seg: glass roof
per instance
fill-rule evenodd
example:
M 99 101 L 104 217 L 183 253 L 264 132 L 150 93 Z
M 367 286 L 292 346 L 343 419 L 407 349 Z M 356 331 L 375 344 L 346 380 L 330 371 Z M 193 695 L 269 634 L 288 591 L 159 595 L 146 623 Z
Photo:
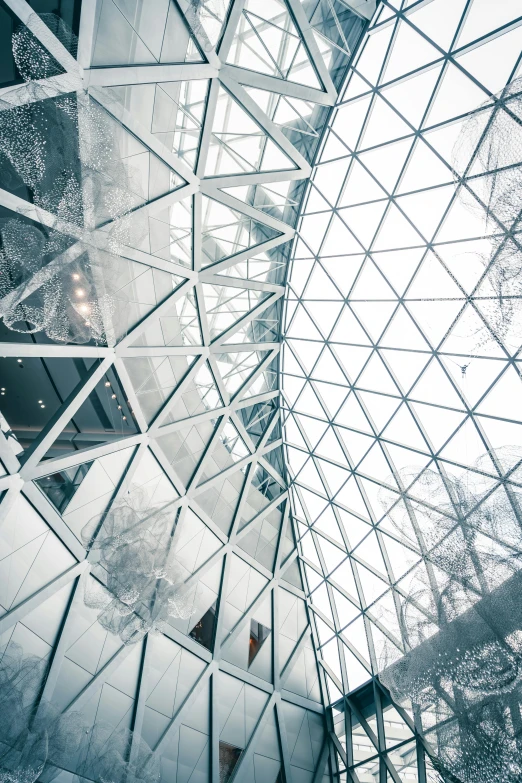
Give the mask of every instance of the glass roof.
M 331 703 L 395 661 L 518 571 L 522 538 L 520 505 L 522 444 L 520 275 L 522 268 L 520 221 L 522 84 L 520 8 L 511 2 L 436 0 L 426 2 L 381 3 L 361 46 L 328 125 L 306 195 L 288 279 L 282 365 L 285 453 L 292 482 L 292 504 Z

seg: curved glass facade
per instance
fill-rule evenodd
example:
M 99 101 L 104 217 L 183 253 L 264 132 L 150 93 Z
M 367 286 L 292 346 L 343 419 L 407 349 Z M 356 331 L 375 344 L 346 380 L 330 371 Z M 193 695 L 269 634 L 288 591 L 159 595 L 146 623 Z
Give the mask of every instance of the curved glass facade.
M 288 282 L 284 332 L 282 389 L 286 462 L 292 479 L 292 510 L 331 704 L 378 674 L 396 698 L 410 696 L 416 704 L 415 720 L 434 748 L 453 758 L 456 780 L 515 780 L 520 771 L 516 724 L 520 701 L 513 672 L 508 676 L 513 694 L 499 707 L 506 748 L 501 753 L 478 718 L 483 742 L 460 719 L 480 702 L 458 687 L 448 670 L 460 670 L 459 644 L 469 660 L 482 655 L 481 671 L 503 667 L 502 655 L 519 660 L 520 645 L 505 587 L 519 571 L 521 545 L 520 468 L 522 456 L 520 348 L 521 201 L 521 12 L 512 3 L 434 1 L 384 3 L 374 17 L 328 126 L 304 201 Z M 339 728 L 338 758 L 362 780 L 416 779 L 417 769 L 412 753 L 385 755 L 393 740 L 384 735 L 384 723 L 349 739 L 349 729 Z M 491 760 L 485 772 L 476 755 L 473 775 L 467 768 L 454 736 L 460 731 Z M 491 658 L 477 649 L 481 636 L 478 617 L 488 629 Z M 406 750 L 413 734 L 396 712 L 399 740 Z M 449 666 L 422 680 L 437 655 Z M 498 681 L 482 687 L 491 697 L 503 691 Z M 510 763 L 497 760 L 512 752 Z

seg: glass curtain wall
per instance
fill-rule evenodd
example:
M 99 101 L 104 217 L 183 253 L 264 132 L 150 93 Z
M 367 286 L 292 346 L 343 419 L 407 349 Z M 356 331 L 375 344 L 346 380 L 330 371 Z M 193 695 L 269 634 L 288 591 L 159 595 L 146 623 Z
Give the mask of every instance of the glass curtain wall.
M 516 781 L 522 776 L 520 692 L 522 622 L 517 600 L 522 550 L 521 467 L 522 463 L 521 344 L 522 200 L 522 21 L 517 3 L 479 0 L 392 1 L 379 4 L 327 128 L 305 198 L 288 281 L 282 367 L 285 453 L 292 484 L 292 512 L 314 620 L 314 632 L 333 710 L 331 730 L 341 780 L 370 781 L 440 779 L 463 782 Z M 414 748 L 425 748 L 435 760 L 427 773 Z

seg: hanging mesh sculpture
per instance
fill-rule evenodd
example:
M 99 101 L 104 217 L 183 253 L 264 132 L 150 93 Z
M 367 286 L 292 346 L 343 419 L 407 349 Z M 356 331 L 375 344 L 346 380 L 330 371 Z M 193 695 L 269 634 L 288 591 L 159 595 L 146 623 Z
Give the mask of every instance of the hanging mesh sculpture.
M 89 724 L 79 712 L 60 713 L 51 704 L 39 698 L 48 668 L 48 662 L 36 656 L 24 655 L 23 649 L 11 641 L 2 652 L 0 659 L 0 714 L 4 717 L 0 721 L 0 782 L 5 783 L 50 783 L 62 769 L 74 773 L 79 781 L 93 781 L 102 783 L 158 783 L 160 776 L 160 760 L 140 737 L 125 729 L 118 729 L 104 722 Z
M 206 52 L 211 51 L 218 41 L 222 26 L 226 16 L 227 6 L 223 0 L 189 0 L 186 12 L 186 16 L 195 34 L 201 36 L 202 40 L 202 47 Z
M 422 474 L 404 472 L 399 479 L 405 489 L 399 498 L 383 497 L 388 517 L 399 538 L 423 554 L 423 562 L 413 570 L 409 592 L 401 597 L 400 627 L 406 654 L 400 657 L 385 647 L 380 666 L 380 679 L 397 701 L 411 700 L 419 728 L 434 748 L 434 764 L 444 779 L 461 783 L 514 783 L 522 777 L 522 725 L 519 717 L 522 700 L 522 615 L 517 597 L 521 586 L 522 544 L 522 505 L 517 485 L 522 477 L 520 450 L 509 447 L 481 458 L 471 470 L 456 478 L 429 469 Z M 514 465 L 502 479 L 493 479 L 493 463 Z
M 74 84 L 75 92 L 57 96 L 52 79 L 61 72 L 55 62 L 24 25 L 13 34 L 13 53 L 18 70 L 27 82 L 0 101 L 0 159 L 5 187 L 15 191 L 25 188 L 30 205 L 19 216 L 1 220 L 0 275 L 0 312 L 7 328 L 24 333 L 44 332 L 49 339 L 59 342 L 113 344 L 118 336 L 114 322 L 127 303 L 118 299 L 116 258 L 125 244 L 137 246 L 146 232 L 146 222 L 133 211 L 147 200 L 139 174 L 123 161 L 122 137 L 114 120 L 84 91 Z M 72 49 L 76 44 L 74 37 L 60 22 L 61 37 Z M 39 223 L 28 219 L 37 212 Z
M 522 293 L 522 241 L 519 235 L 505 233 L 520 231 L 522 223 L 522 78 L 512 81 L 493 101 L 487 100 L 482 110 L 473 113 L 463 126 L 453 151 L 453 167 L 464 183 L 459 192 L 462 203 L 480 218 L 487 217 L 485 231 L 489 236 L 490 250 L 480 257 L 485 269 L 485 275 L 475 295 L 478 307 L 490 327 L 477 327 L 474 336 L 477 350 L 493 339 L 504 342 L 510 335 L 517 343 L 522 336 L 519 301 Z
M 136 490 L 117 500 L 103 516 L 101 520 L 97 517 L 90 521 L 82 531 L 82 539 L 95 566 L 94 572 L 105 586 L 86 591 L 85 600 L 87 605 L 100 610 L 99 621 L 110 632 L 118 635 L 125 644 L 138 643 L 148 632 L 161 632 L 170 617 L 188 619 L 193 611 L 192 601 L 183 588 L 181 570 L 176 563 L 173 542 L 176 525 L 176 514 L 169 507 L 159 508 L 150 504 L 145 493 Z

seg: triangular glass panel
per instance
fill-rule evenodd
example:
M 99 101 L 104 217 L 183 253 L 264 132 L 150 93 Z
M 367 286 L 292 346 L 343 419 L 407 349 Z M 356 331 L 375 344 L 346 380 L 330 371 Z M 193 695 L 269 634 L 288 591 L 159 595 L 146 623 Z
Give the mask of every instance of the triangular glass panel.
M 227 743 L 220 741 L 219 744 L 219 777 L 220 783 L 228 783 L 232 777 L 235 768 L 243 751 L 241 749 Z
M 280 445 L 275 448 L 270 449 L 265 455 L 264 458 L 272 467 L 275 471 L 278 476 L 283 477 L 285 470 L 285 461 L 283 447 L 284 446 Z M 281 477 L 281 482 L 283 481 Z
M 232 329 L 235 323 L 247 316 L 249 312 L 255 308 L 270 296 L 269 292 L 260 291 L 251 288 L 202 283 L 204 306 L 209 329 L 210 339 L 215 340 L 221 335 Z M 238 334 L 237 342 L 244 342 Z M 235 332 L 231 335 L 230 340 L 237 336 Z
M 128 492 L 135 492 L 145 500 L 150 507 L 161 507 L 174 500 L 179 496 L 173 485 L 155 456 L 150 449 L 143 451 L 140 458 L 136 453 L 139 464 L 138 468 L 134 473 Z M 97 464 L 107 470 L 111 467 L 111 462 L 116 459 L 111 454 L 98 460 Z M 119 467 L 115 477 L 123 476 L 123 467 Z M 116 485 L 116 478 L 111 479 Z M 119 465 L 123 464 L 120 457 Z
M 133 116 L 139 116 L 142 124 L 149 128 L 154 137 L 163 144 L 166 149 L 177 156 L 193 169 L 196 163 L 208 88 L 208 82 L 204 80 L 166 82 L 123 86 L 106 88 L 107 93 L 113 101 L 119 104 Z M 113 106 L 113 111 L 118 116 L 118 106 Z
M 398 177 L 401 172 L 412 145 L 412 138 L 407 138 L 363 153 L 359 156 L 359 160 L 370 172 L 377 180 L 382 187 L 389 193 L 394 190 Z
M 235 98 L 220 85 L 218 94 L 217 107 L 209 143 L 209 152 L 205 170 L 206 177 L 267 171 L 294 170 L 297 165 L 269 138 L 267 133 L 255 122 Z
M 356 69 L 363 77 L 373 85 L 378 83 L 383 63 L 385 60 L 391 37 L 395 29 L 395 25 L 386 25 L 376 34 L 369 35 L 366 40 L 363 50 L 359 55 L 356 62 Z
M 163 209 L 148 216 L 147 232 L 139 242 L 129 242 L 130 245 L 160 258 L 189 268 L 193 267 L 192 254 L 192 197 L 182 199 Z
M 429 126 L 437 125 L 475 109 L 483 103 L 488 97 L 487 93 L 478 87 L 472 79 L 454 65 L 448 62 L 441 82 L 426 121 Z
M 348 61 L 352 54 L 352 50 L 357 40 L 357 23 L 347 28 L 340 20 L 344 19 L 345 7 L 341 2 L 334 0 L 326 6 L 317 6 L 311 19 L 314 36 L 321 55 L 329 69 L 334 82 L 345 69 Z
M 202 201 L 202 266 L 205 267 L 254 248 L 262 243 L 281 235 L 281 233 L 263 223 L 255 220 L 236 210 L 232 209 L 218 201 L 203 196 Z
M 402 175 L 398 190 L 399 193 L 403 193 L 415 191 L 419 189 L 431 187 L 442 184 L 451 182 L 452 178 L 451 170 L 430 148 L 421 137 L 417 141 L 408 162 L 405 173 Z
M 322 89 L 303 41 L 294 23 L 284 0 L 274 0 L 261 6 L 256 0 L 247 0 L 229 54 L 227 61 L 239 66 L 278 78 L 296 82 L 318 89 Z
M 224 638 L 234 628 L 241 619 L 250 611 L 268 582 L 267 578 L 261 574 L 237 555 L 233 555 L 230 564 L 229 579 L 226 597 L 226 608 L 224 618 Z M 264 600 L 255 612 L 255 616 L 265 625 L 271 625 L 269 601 Z M 245 635 L 244 639 L 248 638 L 247 625 L 243 626 Z M 243 646 L 243 657 L 246 664 L 246 651 Z
M 383 710 L 386 744 L 386 748 L 391 748 L 412 738 L 413 732 L 394 706 L 391 705 Z
M 250 625 L 249 652 L 248 664 L 250 667 L 262 646 L 269 636 L 271 632 L 271 629 L 252 619 Z
M 281 219 L 283 215 L 283 210 L 291 207 L 294 212 L 298 207 L 298 199 L 299 192 L 294 193 L 294 183 L 287 181 L 279 182 L 275 182 L 264 185 L 243 185 L 225 188 L 221 188 L 222 191 L 245 203 L 264 211 L 274 217 Z
M 382 91 L 382 96 L 393 105 L 396 110 L 414 127 L 418 127 L 430 100 L 442 66 L 437 66 L 414 76 L 414 77 L 401 81 Z
M 257 446 L 273 416 L 278 407 L 275 398 L 258 404 L 241 407 L 237 412 L 238 415 L 255 446 Z M 280 436 L 280 425 L 279 423 L 273 428 L 279 438 Z
M 285 567 L 281 574 L 281 580 L 301 590 L 304 590 L 303 581 L 301 577 L 301 572 L 299 568 L 299 562 L 298 558 L 296 558 Z
M 249 524 L 247 533 L 238 542 L 238 546 L 271 572 L 273 570 L 276 550 L 283 518 L 284 504 L 272 510 L 266 514 L 260 513 L 259 517 Z M 249 494 L 249 500 L 252 504 L 252 489 Z M 247 526 L 243 524 L 241 529 Z
M 395 35 L 391 54 L 388 60 L 383 80 L 387 82 L 397 78 L 407 72 L 413 71 L 441 58 L 442 54 L 424 37 L 418 34 L 404 18 L 400 21 L 398 31 Z M 408 57 L 404 57 L 402 53 L 408 51 Z
M 187 426 L 158 438 L 157 442 L 165 454 L 169 462 L 184 485 L 188 486 L 201 459 L 205 452 L 214 432 L 216 420 L 211 419 L 196 424 Z
M 185 376 L 195 357 L 187 356 L 146 356 L 125 358 L 123 361 L 143 413 L 149 424 L 163 407 L 177 386 Z M 176 408 L 182 408 L 182 412 L 186 413 L 181 401 Z M 186 418 L 183 414 L 177 418 Z M 170 421 L 175 420 L 171 415 Z
M 290 556 L 295 550 L 296 546 L 294 532 L 294 522 L 290 520 L 286 527 L 286 531 L 285 535 L 281 541 L 280 546 L 280 552 L 281 556 L 280 558 L 282 563 L 286 562 Z
M 253 343 L 257 344 L 265 342 L 270 343 L 274 343 L 279 341 L 281 322 L 281 313 L 283 300 L 279 299 L 271 306 L 264 310 L 257 316 L 246 323 L 237 331 L 233 330 L 229 337 L 225 340 L 224 345 L 231 344 L 238 344 Z M 258 303 L 263 301 L 262 296 Z
M 415 26 L 428 35 L 432 41 L 443 49 L 449 51 L 451 43 L 461 20 L 463 10 L 466 4 L 466 0 L 439 0 L 437 7 L 427 5 L 416 8 L 414 14 L 411 19 Z M 490 20 L 485 18 L 485 24 L 490 25 Z M 458 43 L 460 49 L 464 41 Z
M 97 107 L 98 112 L 103 111 L 103 115 L 96 114 L 92 118 L 92 109 L 78 105 L 78 122 L 82 121 L 82 112 L 86 113 L 85 123 L 102 126 L 101 134 L 110 138 L 112 167 L 105 175 L 105 182 L 97 183 L 101 196 L 93 200 L 94 218 L 97 227 L 110 226 L 111 221 L 186 184 L 185 180 L 156 155 L 142 142 L 107 112 Z M 146 219 L 140 220 L 136 226 L 137 214 L 128 227 L 124 221 L 123 228 L 118 229 L 117 241 L 122 241 L 119 233 L 144 236 L 146 231 Z M 119 181 L 114 182 L 114 178 L 119 175 Z M 118 168 L 114 167 L 115 162 Z
M 21 604 L 28 598 L 37 593 L 73 566 L 74 558 L 24 496 L 20 492 L 3 520 L 3 528 L 2 559 L 0 563 L 0 610 L 3 615 Z M 15 628 L 10 628 L 4 640 L 3 651 L 5 653 L 5 645 Z M 31 635 L 26 626 L 23 633 L 15 636 L 22 639 Z M 56 617 L 51 611 L 48 616 L 51 624 L 56 623 Z M 32 625 L 39 629 L 44 622 L 40 616 L 40 624 L 34 623 L 34 615 Z M 46 654 L 49 649 L 48 645 L 44 645 Z M 24 519 L 24 525 L 20 525 L 20 518 Z M 47 628 L 43 633 L 50 633 Z M 55 633 L 60 632 L 55 627 Z
M 209 364 L 205 362 L 196 372 L 191 382 L 187 384 L 174 406 L 162 421 L 162 426 L 183 419 L 192 417 L 209 410 L 214 410 L 224 405 Z M 185 357 L 188 361 L 191 357 Z
M 189 633 L 190 637 L 209 650 L 212 651 L 216 619 L 217 601 L 212 604 L 212 605 L 198 621 L 193 627 Z
M 53 458 L 100 444 L 122 439 L 137 434 L 138 430 L 129 401 L 114 368 L 110 368 L 102 379 L 98 382 L 48 449 L 43 459 Z M 57 389 L 51 383 L 41 359 L 24 359 L 23 366 L 25 370 L 24 382 L 28 383 L 23 432 L 19 440 L 26 449 L 32 448 L 41 431 L 62 406 L 62 398 L 58 396 Z M 90 360 L 59 359 L 53 361 L 50 374 L 61 386 L 65 397 L 84 378 L 94 363 Z M 5 416 L 10 416 L 7 406 L 1 405 Z M 15 418 L 11 426 L 15 434 L 18 428 Z M 26 412 L 35 410 L 34 417 Z M 41 394 L 41 401 L 33 399 Z M 20 405 L 19 397 L 16 405 Z
M 171 556 L 172 560 L 180 575 L 186 578 L 197 570 L 222 548 L 222 544 L 220 540 L 191 508 L 180 515 L 176 528 Z M 183 628 L 184 634 L 196 625 L 196 620 L 202 617 L 217 598 L 221 579 L 222 559 L 203 575 L 185 597 L 192 601 L 192 610 L 188 616 L 184 611 L 178 619 L 172 614 L 170 621 L 175 627 Z M 176 622 L 180 619 L 181 625 Z
M 153 661 L 146 699 L 146 706 L 145 713 L 153 710 L 166 718 L 172 719 L 204 669 L 205 663 L 201 660 L 195 659 L 193 655 L 165 636 L 161 635 L 156 635 L 148 640 L 148 646 L 149 660 Z
M 66 469 L 37 480 L 36 483 L 48 497 L 59 512 L 63 514 L 72 500 L 94 462 L 87 462 L 75 467 Z
M 260 375 L 256 375 L 255 371 L 267 356 L 269 351 L 242 351 L 219 354 L 215 355 L 216 363 L 225 387 L 228 393 L 235 394 L 242 387 L 246 389 L 245 396 L 254 396 L 276 388 L 277 380 L 277 369 L 276 362 L 271 362 L 268 366 Z
M 258 89 L 246 87 L 246 91 L 275 124 L 284 130 L 285 135 L 294 143 L 301 145 L 304 137 L 318 138 L 319 134 L 312 122 L 316 119 L 313 113 L 315 104 L 295 98 L 281 95 L 276 97 L 273 93 Z M 305 147 L 302 151 L 307 156 L 307 151 Z M 347 150 L 343 153 L 347 155 Z M 271 184 L 270 189 L 274 189 Z
M 359 206 L 355 206 L 341 209 L 339 213 L 343 220 L 361 243 L 366 247 L 370 246 L 381 221 L 388 202 L 386 201 L 380 201 Z M 359 294 L 355 294 L 355 298 L 361 298 Z
M 217 477 L 209 487 L 198 493 L 197 498 L 197 504 L 225 534 L 229 535 L 231 526 L 234 520 L 246 477 L 242 470 L 237 470 L 220 479 Z
M 208 480 L 249 456 L 250 452 L 232 421 L 228 420 L 224 426 L 210 453 L 205 454 L 205 461 L 198 485 L 205 483 Z
M 198 312 L 195 300 L 194 289 L 191 289 L 180 298 L 158 318 L 151 320 L 150 326 L 143 330 L 131 345 L 136 348 L 145 347 L 202 346 L 202 340 Z
M 220 276 L 234 277 L 245 280 L 254 280 L 262 282 L 275 283 L 282 283 L 284 279 L 284 272 L 287 266 L 287 261 L 284 255 L 285 243 L 266 253 L 264 252 L 259 253 L 254 256 L 230 265 L 225 269 L 220 271 Z
M 147 265 L 116 256 L 110 256 L 111 272 L 104 284 L 113 299 L 110 316 L 110 331 L 114 336 L 114 341 L 118 341 L 128 334 L 136 324 L 140 322 L 158 305 L 174 292 L 179 285 L 184 282 L 184 278 Z M 82 285 L 81 278 L 78 285 Z
M 495 7 L 493 19 L 483 14 L 479 5 L 469 9 L 469 13 L 466 16 L 461 30 L 459 34 L 458 43 L 459 48 L 470 42 L 480 38 L 486 35 L 492 30 L 507 25 L 516 18 L 515 8 L 514 10 L 510 4 Z
M 407 136 L 412 132 L 410 127 L 401 119 L 399 115 L 387 102 L 377 95 L 372 105 L 371 115 L 359 145 L 359 149 L 366 149 Z
M 357 159 L 354 159 L 351 166 L 346 183 L 341 194 L 339 202 L 339 207 L 343 207 L 376 200 L 382 199 L 387 195 L 381 186 L 361 164 Z
M 133 3 L 127 3 L 120 0 L 102 0 L 92 61 L 93 66 L 109 66 L 165 63 L 202 62 L 206 61 L 177 4 L 171 0 L 158 6 L 154 13 L 154 24 L 150 23 L 149 14 L 140 13 Z

